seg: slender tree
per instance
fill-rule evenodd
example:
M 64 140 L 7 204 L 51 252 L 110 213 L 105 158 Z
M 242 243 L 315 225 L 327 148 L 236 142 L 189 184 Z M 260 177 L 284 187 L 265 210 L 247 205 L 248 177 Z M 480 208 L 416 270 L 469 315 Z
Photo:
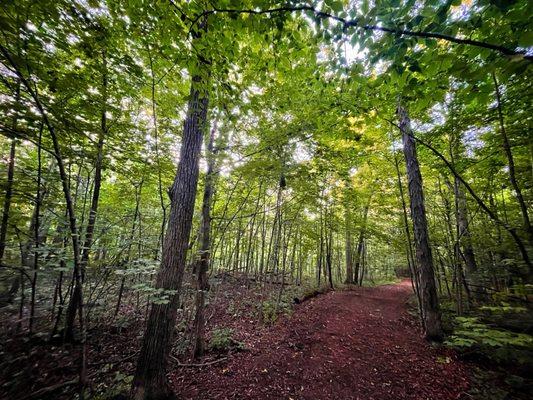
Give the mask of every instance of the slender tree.
M 425 321 L 425 337 L 430 340 L 442 340 L 443 336 L 439 304 L 435 281 L 432 255 L 430 246 L 421 173 L 418 161 L 415 142 L 412 133 L 410 120 L 407 111 L 402 104 L 398 104 L 397 111 L 400 130 L 402 134 L 403 148 L 406 163 L 410 201 L 411 215 L 413 223 L 416 260 L 420 271 L 420 292 Z

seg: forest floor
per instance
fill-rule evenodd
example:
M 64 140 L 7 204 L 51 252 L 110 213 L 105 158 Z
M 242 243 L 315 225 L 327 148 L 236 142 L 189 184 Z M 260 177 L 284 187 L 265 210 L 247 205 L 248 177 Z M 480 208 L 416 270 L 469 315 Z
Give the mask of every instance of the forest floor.
M 471 399 L 494 400 L 526 399 L 533 398 L 521 389 L 516 390 L 508 384 L 509 367 L 493 367 L 482 359 L 472 360 L 459 359 L 455 352 L 445 346 L 433 346 L 424 340 L 412 310 L 412 292 L 409 281 L 375 287 L 350 287 L 324 293 L 292 306 L 293 296 L 316 295 L 317 291 L 301 286 L 287 287 L 283 296 L 279 296 L 279 285 L 262 285 L 235 278 L 225 277 L 213 288 L 207 312 L 208 353 L 202 360 L 194 361 L 189 358 L 191 333 L 189 328 L 191 313 L 181 315 L 177 338 L 170 357 L 169 378 L 179 398 L 188 400 L 233 399 L 252 400 L 256 399 L 313 400 L 327 399 L 434 400 Z M 65 345 L 47 340 L 42 333 L 31 338 L 22 333 L 0 343 L 0 399 L 27 400 L 64 400 L 76 397 L 80 348 L 78 344 Z M 126 300 L 120 318 L 112 321 L 103 320 L 88 332 L 88 399 L 122 399 L 130 386 L 143 332 L 145 313 Z M 222 346 L 215 348 L 217 334 Z
M 467 398 L 465 394 L 469 387 L 467 368 L 449 349 L 433 347 L 422 339 L 415 320 L 407 311 L 407 302 L 411 292 L 409 280 L 398 284 L 329 292 L 298 305 L 292 315 L 281 318 L 269 328 L 244 343 L 246 351 L 233 354 L 222 362 L 199 368 L 178 368 L 170 376 L 177 393 L 186 399 L 358 399 L 364 400 L 383 399 L 443 400 Z

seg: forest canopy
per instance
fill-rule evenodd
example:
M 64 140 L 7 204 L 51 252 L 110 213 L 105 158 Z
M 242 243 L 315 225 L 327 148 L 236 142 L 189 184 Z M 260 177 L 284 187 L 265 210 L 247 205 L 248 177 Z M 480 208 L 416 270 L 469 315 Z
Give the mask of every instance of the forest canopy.
M 97 333 L 138 323 L 135 356 L 126 385 L 133 399 L 165 398 L 172 392 L 166 376 L 171 353 L 200 358 L 212 348 L 214 325 L 210 322 L 220 294 L 242 286 L 259 293 L 252 301 L 263 321 L 275 318 L 310 291 L 390 282 L 400 277 L 411 277 L 420 325 L 427 340 L 469 341 L 456 332 L 479 316 L 481 306 L 497 308 L 520 318 L 530 307 L 533 280 L 532 259 L 533 146 L 532 119 L 533 2 L 525 0 L 333 0 L 309 1 L 233 0 L 156 1 L 134 0 L 3 0 L 0 15 L 0 173 L 2 218 L 0 228 L 0 312 L 3 337 L 72 347 L 72 365 L 80 397 L 90 396 L 91 360 Z M 1 389 L 15 397 L 24 381 L 14 381 Z M 16 370 L 16 347 L 2 349 Z M 519 337 L 519 345 L 532 346 L 531 338 Z

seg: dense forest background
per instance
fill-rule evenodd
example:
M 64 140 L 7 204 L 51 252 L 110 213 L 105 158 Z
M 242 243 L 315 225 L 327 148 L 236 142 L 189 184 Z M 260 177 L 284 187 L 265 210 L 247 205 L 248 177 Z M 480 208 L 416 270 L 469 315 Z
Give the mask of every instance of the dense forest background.
M 533 181 L 532 98 L 532 3 L 525 0 L 428 0 L 221 1 L 4 0 L 0 11 L 0 125 L 2 218 L 0 228 L 0 290 L 3 390 L 11 398 L 38 398 L 70 390 L 88 398 L 132 385 L 136 399 L 167 391 L 165 372 L 170 357 L 182 360 L 227 348 L 238 351 L 240 336 L 233 324 L 242 318 L 241 307 L 265 325 L 316 292 L 353 285 L 376 285 L 412 276 L 415 313 L 427 337 L 457 348 L 476 349 L 494 361 L 531 366 L 532 222 Z M 131 368 L 117 378 L 115 366 L 102 372 L 107 357 L 124 355 Z M 35 360 L 52 367 L 48 376 L 36 378 Z M 87 384 L 97 373 L 106 376 L 103 387 Z M 31 380 L 33 397 L 21 394 Z

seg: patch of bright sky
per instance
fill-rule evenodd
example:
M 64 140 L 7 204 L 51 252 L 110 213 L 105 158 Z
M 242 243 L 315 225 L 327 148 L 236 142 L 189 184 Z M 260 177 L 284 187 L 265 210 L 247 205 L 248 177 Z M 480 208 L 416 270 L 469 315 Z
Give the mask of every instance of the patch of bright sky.
M 0 75 L 8 77 L 15 78 L 18 76 L 8 68 L 2 63 L 0 63 Z
M 75 2 L 83 7 L 87 9 L 89 18 L 93 18 L 101 16 L 110 16 L 110 14 L 106 4 L 101 2 L 98 3 L 98 7 L 92 7 L 87 0 L 76 0 Z
M 399 150 L 403 148 L 403 145 L 401 140 L 400 139 L 397 139 L 393 140 L 390 146 L 390 150 L 394 152 Z
M 292 154 L 292 159 L 298 164 L 305 163 L 311 160 L 312 158 L 312 152 L 309 145 L 305 144 L 300 141 L 296 142 L 295 143 L 295 149 L 293 153 Z
M 472 11 L 481 11 L 481 8 L 477 7 L 472 7 L 472 0 L 463 0 L 460 5 L 456 6 L 452 6 L 450 10 L 450 19 L 453 21 L 463 20 L 468 19 L 472 15 Z
M 425 133 L 430 131 L 438 126 L 444 125 L 446 121 L 446 114 L 442 104 L 438 103 L 431 107 L 429 114 L 432 120 L 428 122 L 423 122 L 415 120 L 412 121 L 414 129 L 419 132 Z
M 71 33 L 67 35 L 67 42 L 70 44 L 75 44 L 79 42 L 80 40 L 80 38 L 78 36 Z
M 485 143 L 481 138 L 482 135 L 491 131 L 493 129 L 487 125 L 483 127 L 473 127 L 469 129 L 465 132 L 463 137 L 463 141 L 465 148 L 466 153 L 468 157 L 472 157 L 475 155 L 475 151 L 480 149 L 484 147 Z
M 31 32 L 37 32 L 37 27 L 30 21 L 29 20 L 26 24 L 26 28 Z

